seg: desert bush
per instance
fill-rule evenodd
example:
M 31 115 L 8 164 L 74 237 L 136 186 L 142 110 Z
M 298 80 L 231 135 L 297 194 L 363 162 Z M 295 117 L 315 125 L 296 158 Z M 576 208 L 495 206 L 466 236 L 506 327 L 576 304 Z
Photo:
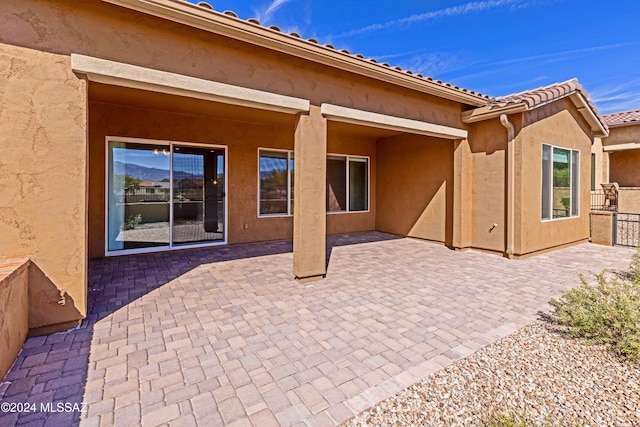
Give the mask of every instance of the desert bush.
M 584 276 L 580 276 L 581 284 L 576 288 L 562 292 L 560 300 L 552 299 L 551 303 L 555 310 L 552 316 L 560 324 L 567 327 L 569 335 L 586 339 L 594 343 L 609 344 L 612 348 L 622 359 L 636 362 L 640 362 L 640 252 L 634 258 L 630 265 L 628 274 L 622 275 L 615 274 L 605 271 L 595 275 L 595 283 L 591 284 Z

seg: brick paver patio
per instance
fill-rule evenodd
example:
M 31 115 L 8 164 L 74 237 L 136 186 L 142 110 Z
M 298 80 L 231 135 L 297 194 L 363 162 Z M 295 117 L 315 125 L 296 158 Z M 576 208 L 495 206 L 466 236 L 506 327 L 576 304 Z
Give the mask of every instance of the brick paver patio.
M 506 335 L 536 318 L 540 310 L 549 310 L 547 300 L 561 289 L 578 284 L 577 274 L 607 268 L 625 270 L 634 251 L 586 244 L 516 261 L 473 251 L 456 252 L 435 244 L 373 232 L 330 237 L 327 279 L 305 286 L 291 278 L 291 242 L 240 245 L 212 249 L 103 259 L 90 264 L 89 317 L 80 328 L 64 333 L 29 339 L 0 389 L 0 402 L 86 402 L 86 412 L 58 412 L 0 413 L 0 425 L 60 425 L 107 426 L 204 425 L 208 426 L 335 425 L 454 361 Z

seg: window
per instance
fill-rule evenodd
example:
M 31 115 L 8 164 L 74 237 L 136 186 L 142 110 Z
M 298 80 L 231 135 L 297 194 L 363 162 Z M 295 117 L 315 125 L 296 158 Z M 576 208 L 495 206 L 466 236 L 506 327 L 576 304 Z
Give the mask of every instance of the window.
M 106 254 L 140 253 L 189 246 L 201 246 L 226 243 L 226 183 L 226 148 L 209 145 L 153 141 L 129 138 L 107 139 L 106 177 Z
M 579 216 L 579 151 L 561 148 L 543 144 L 542 151 L 542 198 L 541 215 L 543 220 L 563 218 Z
M 293 214 L 294 164 L 293 152 L 289 151 L 269 150 L 259 149 L 259 215 L 289 215 Z
M 327 159 L 327 212 L 348 212 L 369 211 L 369 159 L 365 157 L 330 155 Z

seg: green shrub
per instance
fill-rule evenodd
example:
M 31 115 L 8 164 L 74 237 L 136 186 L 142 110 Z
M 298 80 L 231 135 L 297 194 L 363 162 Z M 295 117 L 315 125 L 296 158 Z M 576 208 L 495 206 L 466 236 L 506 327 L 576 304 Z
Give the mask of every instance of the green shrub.
M 562 297 L 558 300 L 552 299 L 551 303 L 555 310 L 553 317 L 560 324 L 568 327 L 568 331 L 571 336 L 584 338 L 595 343 L 610 344 L 612 348 L 622 359 L 636 362 L 640 362 L 640 252 L 634 258 L 630 266 L 628 276 L 615 275 L 605 271 L 595 276 L 596 284 L 590 284 L 584 276 L 580 276 L 581 283 L 579 287 L 562 292 Z
M 134 229 L 137 225 L 141 223 L 142 219 L 141 213 L 136 215 L 132 215 L 127 218 L 124 224 L 122 224 L 121 229 L 124 230 L 129 230 Z
M 525 415 L 517 411 L 511 411 L 507 413 L 503 412 L 495 412 L 485 421 L 482 424 L 483 427 L 528 427 L 532 425 L 527 419 Z
M 553 420 L 549 416 L 543 421 L 534 422 L 527 413 L 515 410 L 507 411 L 496 411 L 487 419 L 481 422 L 481 427 L 557 427 L 583 427 L 584 423 L 567 422 L 563 419 Z

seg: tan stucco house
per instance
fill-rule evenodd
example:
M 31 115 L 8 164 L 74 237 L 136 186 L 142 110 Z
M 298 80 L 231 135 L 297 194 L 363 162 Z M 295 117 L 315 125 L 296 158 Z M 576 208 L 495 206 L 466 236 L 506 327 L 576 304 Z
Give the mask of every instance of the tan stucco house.
M 603 115 L 603 119 L 610 131 L 607 137 L 595 138 L 592 149 L 593 165 L 593 185 L 596 192 L 602 183 L 616 183 L 618 187 L 618 201 L 617 208 L 620 212 L 631 213 L 640 213 L 640 109 Z
M 292 34 L 224 12 L 178 0 L 3 0 L 0 4 L 0 218 L 0 258 L 29 258 L 29 328 L 34 334 L 74 326 L 87 315 L 87 267 L 89 259 L 143 253 L 293 238 L 293 274 L 302 281 L 321 278 L 326 272 L 325 243 L 327 234 L 374 230 L 429 240 L 460 250 L 472 248 L 510 257 L 523 257 L 588 240 L 592 138 L 607 136 L 608 130 L 583 88 L 574 80 L 500 98 L 492 98 Z

